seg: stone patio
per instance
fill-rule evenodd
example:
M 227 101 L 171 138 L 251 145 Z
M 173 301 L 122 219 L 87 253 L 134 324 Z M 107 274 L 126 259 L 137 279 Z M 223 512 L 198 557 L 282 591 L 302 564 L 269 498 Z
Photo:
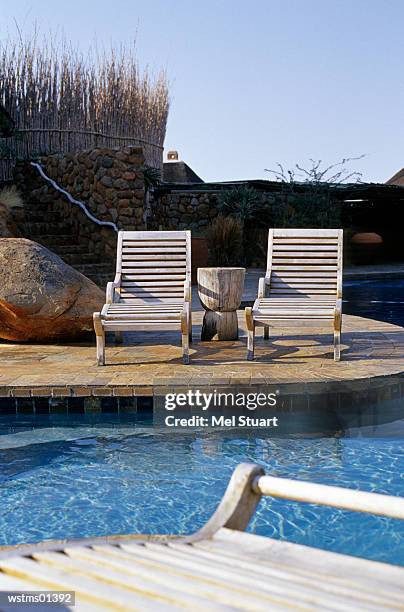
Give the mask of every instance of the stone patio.
M 388 379 L 404 387 L 400 377 L 404 371 L 404 329 L 387 323 L 346 315 L 343 320 L 342 359 L 338 364 L 332 358 L 332 335 L 316 328 L 282 328 L 276 330 L 269 341 L 263 341 L 261 328 L 257 339 L 256 358 L 255 362 L 247 362 L 243 311 L 239 311 L 240 340 L 232 342 L 200 342 L 199 337 L 203 312 L 194 312 L 194 342 L 191 346 L 191 365 L 183 365 L 179 333 L 163 331 L 124 334 L 124 345 L 116 345 L 112 336 L 106 348 L 107 365 L 99 368 L 95 362 L 95 341 L 91 339 L 86 343 L 37 345 L 0 344 L 0 397 L 31 397 L 142 396 L 161 395 L 170 390 L 222 387 L 230 385 L 239 387 L 274 386 L 282 392 L 295 393 L 368 389 L 372 386 L 381 386 Z

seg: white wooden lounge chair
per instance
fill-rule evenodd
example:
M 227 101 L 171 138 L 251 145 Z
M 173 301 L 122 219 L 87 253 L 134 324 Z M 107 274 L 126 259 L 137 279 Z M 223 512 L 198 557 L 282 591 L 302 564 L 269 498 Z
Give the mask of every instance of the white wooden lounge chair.
M 342 267 L 343 229 L 271 229 L 269 232 L 266 276 L 259 281 L 258 297 L 252 308 L 246 308 L 246 320 L 248 335 L 248 360 L 254 360 L 254 339 L 256 326 L 264 326 L 264 339 L 269 339 L 269 327 L 277 322 L 282 321 L 286 324 L 292 321 L 314 321 L 317 326 L 333 324 L 334 338 L 334 361 L 340 361 L 340 347 L 342 312 Z
M 187 231 L 120 231 L 118 235 L 116 274 L 115 280 L 107 284 L 106 303 L 101 312 L 94 313 L 93 317 L 97 343 L 97 365 L 105 365 L 105 331 L 116 332 L 118 339 L 122 331 L 141 330 L 154 330 L 160 326 L 180 328 L 181 332 L 184 363 L 189 363 L 189 341 L 192 341 L 191 294 L 191 233 Z

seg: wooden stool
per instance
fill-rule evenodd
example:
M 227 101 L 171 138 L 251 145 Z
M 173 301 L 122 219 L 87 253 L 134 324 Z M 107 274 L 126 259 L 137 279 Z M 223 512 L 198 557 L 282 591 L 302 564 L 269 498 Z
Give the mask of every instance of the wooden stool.
M 245 268 L 235 268 L 213 267 L 211 268 L 199 268 L 197 273 L 199 298 L 205 310 L 201 335 L 201 341 L 220 340 L 238 340 L 238 330 L 237 309 L 240 305 L 244 288 Z

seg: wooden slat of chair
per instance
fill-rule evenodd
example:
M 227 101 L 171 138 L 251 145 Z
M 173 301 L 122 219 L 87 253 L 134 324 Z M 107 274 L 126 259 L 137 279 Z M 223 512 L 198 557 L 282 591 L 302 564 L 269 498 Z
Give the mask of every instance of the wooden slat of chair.
M 134 272 L 128 271 L 125 272 L 125 279 L 129 280 L 144 281 L 165 281 L 163 280 L 171 281 L 180 281 L 184 282 L 186 278 L 186 273 L 177 274 L 170 273 L 172 274 L 157 273 L 154 269 L 154 274 L 138 272 L 138 270 L 134 270 Z M 177 282 L 173 283 L 177 285 Z
M 216 560 L 224 565 L 228 565 L 239 571 L 246 569 L 253 571 L 259 565 L 260 573 L 269 580 L 277 577 L 285 580 L 290 584 L 310 586 L 315 588 L 320 593 L 324 592 L 332 596 L 341 596 L 350 598 L 353 606 L 358 599 L 356 606 L 363 598 L 371 603 L 381 605 L 385 602 L 385 596 L 378 593 L 369 593 L 368 584 L 362 584 L 357 582 L 353 584 L 348 581 L 333 580 L 333 574 L 328 574 L 326 580 L 318 580 L 318 572 L 307 568 L 307 564 L 300 561 L 299 566 L 288 565 L 283 562 L 280 554 L 264 556 L 260 554 L 261 550 L 258 548 L 257 555 L 260 560 L 254 559 L 253 548 L 254 540 L 249 537 L 249 551 L 253 554 L 241 556 L 237 553 L 236 548 L 221 538 L 226 530 L 222 530 L 217 533 L 217 538 L 194 543 L 193 548 L 207 560 Z M 277 541 L 267 539 L 268 550 L 277 545 Z
M 214 552 L 207 551 L 197 543 L 191 547 L 180 543 L 168 545 L 170 549 L 175 549 L 184 553 L 184 564 L 190 556 L 194 563 L 205 564 L 213 571 L 229 574 L 237 572 L 240 577 L 240 584 L 249 584 L 255 589 L 257 583 L 263 585 L 275 596 L 287 593 L 287 603 L 292 606 L 297 601 L 303 605 L 313 605 L 321 599 L 322 606 L 327 609 L 334 609 L 340 606 L 345 610 L 357 611 L 358 607 L 364 600 L 369 605 L 369 609 L 377 610 L 376 605 L 380 605 L 384 601 L 380 597 L 369 595 L 365 589 L 346 588 L 342 585 L 329 584 L 326 580 L 320 586 L 316 575 L 302 576 L 290 569 L 277 566 L 276 562 L 268 563 L 257 563 L 253 556 L 236 554 L 231 557 L 222 552 L 220 546 L 215 546 Z M 205 540 L 204 543 L 210 542 Z
M 246 307 L 246 317 L 248 336 L 248 347 L 247 358 L 251 360 L 254 356 L 255 327 L 264 326 L 264 338 L 268 340 L 271 321 L 292 320 L 334 319 L 334 358 L 337 362 L 340 358 L 342 283 L 342 230 L 296 229 L 270 229 L 268 239 L 268 252 L 266 277 L 260 281 L 259 295 L 252 309 Z M 326 309 L 324 300 L 329 300 Z
M 293 543 L 231 530 L 226 528 L 221 528 L 211 540 L 203 540 L 197 543 L 197 547 L 227 556 L 230 560 L 239 558 L 239 549 L 244 551 L 244 558 L 251 560 L 261 566 L 272 566 L 289 571 L 295 575 L 304 577 L 314 577 L 319 587 L 333 584 L 340 588 L 354 589 L 359 593 L 366 595 L 396 607 L 398 602 L 402 602 L 404 568 L 380 562 L 364 560 L 360 558 Z
M 265 602 L 269 609 L 274 605 L 293 608 L 297 598 L 303 609 L 310 609 L 310 605 L 316 597 L 315 584 L 309 585 L 295 585 L 291 574 L 280 577 L 273 573 L 269 580 L 265 572 L 261 572 L 261 567 L 252 563 L 244 565 L 241 571 L 235 571 L 237 565 L 228 563 L 221 556 L 216 554 L 207 557 L 195 545 L 179 544 L 168 544 L 166 553 L 160 545 L 148 544 L 142 548 L 141 554 L 144 559 L 156 562 L 164 562 L 164 556 L 169 558 L 171 563 L 177 571 L 198 576 L 216 585 L 231 589 L 235 598 L 234 603 L 239 599 L 239 605 L 246 604 L 252 606 Z M 258 602 L 250 597 L 250 602 L 243 600 L 250 592 L 259 598 Z M 133 553 L 138 557 L 139 553 L 132 548 Z M 239 560 L 244 556 L 239 555 Z
M 324 269 L 337 269 L 337 263 L 336 258 L 330 257 L 330 255 L 325 253 L 318 253 L 318 257 L 316 257 L 311 253 L 307 254 L 303 254 L 299 257 L 294 253 L 292 253 L 292 257 L 289 257 L 286 252 L 282 252 L 279 257 L 274 257 L 273 262 L 274 266 L 281 265 L 286 265 L 289 267 L 293 266 L 293 269 L 297 271 L 300 266 L 320 264 L 324 266 L 331 266 L 328 268 L 321 268 Z
M 173 261 L 165 255 L 161 256 L 153 256 L 151 255 L 147 256 L 129 255 L 125 255 L 125 263 L 128 262 L 128 266 L 135 268 L 141 268 L 150 269 L 151 264 L 147 262 L 150 261 L 155 265 L 159 265 L 164 266 L 164 269 L 171 268 L 175 268 L 186 269 L 186 259 L 181 257 L 174 257 Z M 166 270 L 169 272 L 171 270 Z
M 336 232 L 343 230 L 327 229 L 279 229 L 274 230 L 269 231 L 276 231 L 276 239 L 278 240 L 295 238 L 302 240 L 302 244 L 306 244 L 309 239 L 327 238 L 336 239 Z
M 128 599 L 134 597 L 147 605 L 160 604 L 163 609 L 168 605 L 175 609 L 189 608 L 195 605 L 195 609 L 203 609 L 211 605 L 213 610 L 223 610 L 221 605 L 211 601 L 200 593 L 195 593 L 190 596 L 185 587 L 184 581 L 177 580 L 171 575 L 168 579 L 169 571 L 167 567 L 158 572 L 145 569 L 133 562 L 132 565 L 112 561 L 106 556 L 92 551 L 86 547 L 66 549 L 63 555 L 57 552 L 41 553 L 35 554 L 35 559 L 51 568 L 54 567 L 73 575 L 85 575 L 92 579 L 119 589 L 126 590 Z
M 105 330 L 119 332 L 126 330 L 141 329 L 149 329 L 165 323 L 170 326 L 177 324 L 181 331 L 184 363 L 189 363 L 189 343 L 192 339 L 191 286 L 191 239 L 189 231 L 142 232 L 118 232 L 116 277 L 113 283 L 108 283 L 106 304 L 100 313 L 94 313 L 94 324 L 97 340 L 97 361 L 100 366 L 105 364 Z
M 215 597 L 221 597 L 225 594 L 227 598 L 227 603 L 238 609 L 254 610 L 259 609 L 285 609 L 292 607 L 298 596 L 302 610 L 310 610 L 309 602 L 313 600 L 315 593 L 314 589 L 294 588 L 293 583 L 275 579 L 269 580 L 261 574 L 260 567 L 256 566 L 254 571 L 244 570 L 240 572 L 235 572 L 233 567 L 224 565 L 214 554 L 211 559 L 206 560 L 193 545 L 181 544 L 170 544 L 163 546 L 159 544 L 148 543 L 144 546 L 128 545 L 123 544 L 121 548 L 132 555 L 132 559 L 157 567 L 164 563 L 169 563 L 172 569 L 185 577 L 191 577 L 198 589 L 200 585 L 206 583 L 215 588 Z
M 176 588 L 181 594 L 181 599 L 185 602 L 192 604 L 192 600 L 187 601 L 190 596 L 194 598 L 194 604 L 203 603 L 210 609 L 226 607 L 240 606 L 244 609 L 263 609 L 262 597 L 267 595 L 266 590 L 261 587 L 258 591 L 242 588 L 234 576 L 229 580 L 224 579 L 216 570 L 216 576 L 212 577 L 212 572 L 207 571 L 203 564 L 197 566 L 197 561 L 193 564 L 193 549 L 189 546 L 189 553 L 187 557 L 188 565 L 177 562 L 178 554 L 169 547 L 158 544 L 159 555 L 149 554 L 148 546 L 134 546 L 131 551 L 116 547 L 110 547 L 91 551 L 82 547 L 65 550 L 67 555 L 92 563 L 96 563 L 124 574 L 134 575 L 146 581 L 154 582 L 154 589 L 167 588 Z
M 123 312 L 125 308 L 129 308 L 136 309 L 136 307 L 145 306 L 149 307 L 151 306 L 155 307 L 160 306 L 170 306 L 183 309 L 183 300 L 177 298 L 153 298 L 153 299 L 142 297 L 140 297 L 135 300 L 122 300 L 119 302 L 114 303 L 119 305 L 116 307 L 117 312 Z
M 291 264 L 288 259 L 289 265 L 277 264 L 272 265 L 272 271 L 278 271 L 279 274 L 283 274 L 285 272 L 291 272 L 295 275 L 296 273 L 307 272 L 321 272 L 319 271 L 329 272 L 335 274 L 336 271 L 338 271 L 338 265 L 318 265 L 301 265 L 298 266 Z M 320 262 L 322 264 L 325 262 Z
M 178 246 L 170 246 L 150 247 L 148 242 L 145 247 L 140 243 L 132 243 L 136 246 L 128 246 L 124 245 L 122 249 L 123 253 L 126 254 L 138 253 L 143 255 L 144 254 L 175 254 L 180 253 L 186 255 L 186 246 L 182 243 L 178 243 Z
M 131 312 L 143 311 L 150 312 L 150 301 L 148 300 L 144 303 L 140 302 L 126 302 L 115 304 L 109 305 L 108 312 L 126 312 L 124 311 Z M 153 301 L 153 311 L 182 311 L 182 305 L 180 300 L 174 300 L 172 301 L 168 300 L 166 301 Z
M 113 610 L 139 610 L 139 605 L 145 606 L 144 610 L 156 610 L 151 601 L 133 594 L 131 598 L 126 590 L 94 579 L 84 574 L 80 575 L 69 573 L 58 568 L 53 568 L 43 565 L 37 561 L 25 558 L 12 558 L 1 562 L 2 572 L 19 577 L 34 584 L 39 583 L 44 589 L 59 590 L 72 590 L 79 598 L 94 604 L 98 604 Z
M 293 266 L 294 271 L 292 275 L 289 272 L 290 268 L 283 270 L 278 268 L 280 267 L 276 265 L 272 272 L 273 275 L 271 283 L 278 282 L 283 282 L 287 284 L 293 283 L 300 279 L 301 282 L 331 282 L 336 285 L 335 279 L 338 269 L 337 267 L 329 267 L 325 272 L 327 273 L 323 276 L 318 274 L 318 271 L 314 270 L 307 270 L 308 266 L 305 266 L 305 270 L 299 270 L 299 266 Z M 310 276 L 313 271 L 317 271 L 317 276 Z
M 164 312 L 159 312 L 157 317 L 155 313 L 129 313 L 119 314 L 119 322 L 123 322 L 127 321 L 137 323 L 135 322 L 159 320 L 162 321 L 174 320 L 178 320 L 181 318 L 181 314 L 176 313 Z M 106 315 L 106 320 L 116 321 L 116 315 L 112 314 L 110 315 Z
M 269 295 L 271 295 L 273 289 L 278 288 L 290 291 L 299 284 L 304 288 L 310 288 L 310 285 L 315 285 L 316 278 L 311 282 L 309 278 L 304 278 L 298 279 L 294 278 L 292 279 L 279 279 L 271 280 L 269 287 Z M 336 292 L 337 283 L 332 280 L 334 279 L 328 279 L 321 283 L 317 283 L 318 286 L 311 287 L 312 289 L 316 289 L 321 290 L 327 289 L 327 285 L 331 285 L 334 289 L 334 295 Z M 306 295 L 310 295 L 310 291 L 306 291 Z
M 307 288 L 309 287 L 296 289 L 292 287 L 288 289 L 273 287 L 272 286 L 271 291 L 272 295 L 295 296 L 297 297 L 303 295 L 307 295 L 308 293 L 312 296 L 317 295 L 321 295 L 326 294 L 335 295 L 335 290 L 325 288 L 317 289 Z
M 161 231 L 157 232 L 151 231 L 137 231 L 128 231 L 122 232 L 123 236 L 122 237 L 124 242 L 136 241 L 159 242 L 164 241 L 164 243 L 170 243 L 170 241 L 184 241 L 184 230 L 172 231 Z
M 108 304 L 108 312 L 113 312 L 114 310 L 117 312 L 122 312 L 126 310 L 131 312 L 135 312 L 138 310 L 149 310 L 149 299 L 146 306 L 139 302 L 116 302 L 112 304 Z M 182 310 L 182 300 L 167 300 L 163 302 L 159 300 L 153 300 L 153 310 Z
M 155 290 L 151 291 L 143 290 L 129 290 L 121 289 L 120 294 L 121 297 L 124 302 L 128 302 L 128 300 L 137 300 L 138 298 L 142 298 L 146 299 L 151 298 L 181 298 L 181 292 L 175 291 L 165 291 Z
M 275 254 L 279 251 L 295 251 L 300 252 L 300 247 L 304 246 L 304 252 L 311 251 L 331 251 L 336 252 L 338 249 L 338 244 L 337 240 L 333 241 L 332 243 L 328 242 L 327 244 L 321 243 L 317 243 L 314 239 L 305 243 L 301 242 L 300 244 L 292 243 L 285 240 L 273 242 L 273 253 Z

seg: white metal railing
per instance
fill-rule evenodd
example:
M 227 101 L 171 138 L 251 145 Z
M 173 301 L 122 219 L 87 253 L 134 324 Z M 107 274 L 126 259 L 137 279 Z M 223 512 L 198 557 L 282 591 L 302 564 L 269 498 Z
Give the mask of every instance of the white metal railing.
M 52 185 L 53 188 L 65 196 L 71 203 L 80 207 L 84 213 L 90 220 L 98 225 L 103 226 L 109 226 L 113 228 L 117 232 L 119 231 L 117 226 L 115 223 L 108 221 L 102 221 L 98 219 L 89 211 L 84 203 L 72 197 L 71 194 L 57 184 L 55 181 L 45 174 L 41 165 L 35 162 L 30 162 L 30 165 L 36 168 L 43 179 Z
M 334 486 L 270 476 L 257 476 L 252 483 L 253 491 L 260 494 L 295 501 L 329 506 L 342 509 L 369 513 L 399 519 L 404 519 L 404 498 L 383 494 L 362 491 Z

